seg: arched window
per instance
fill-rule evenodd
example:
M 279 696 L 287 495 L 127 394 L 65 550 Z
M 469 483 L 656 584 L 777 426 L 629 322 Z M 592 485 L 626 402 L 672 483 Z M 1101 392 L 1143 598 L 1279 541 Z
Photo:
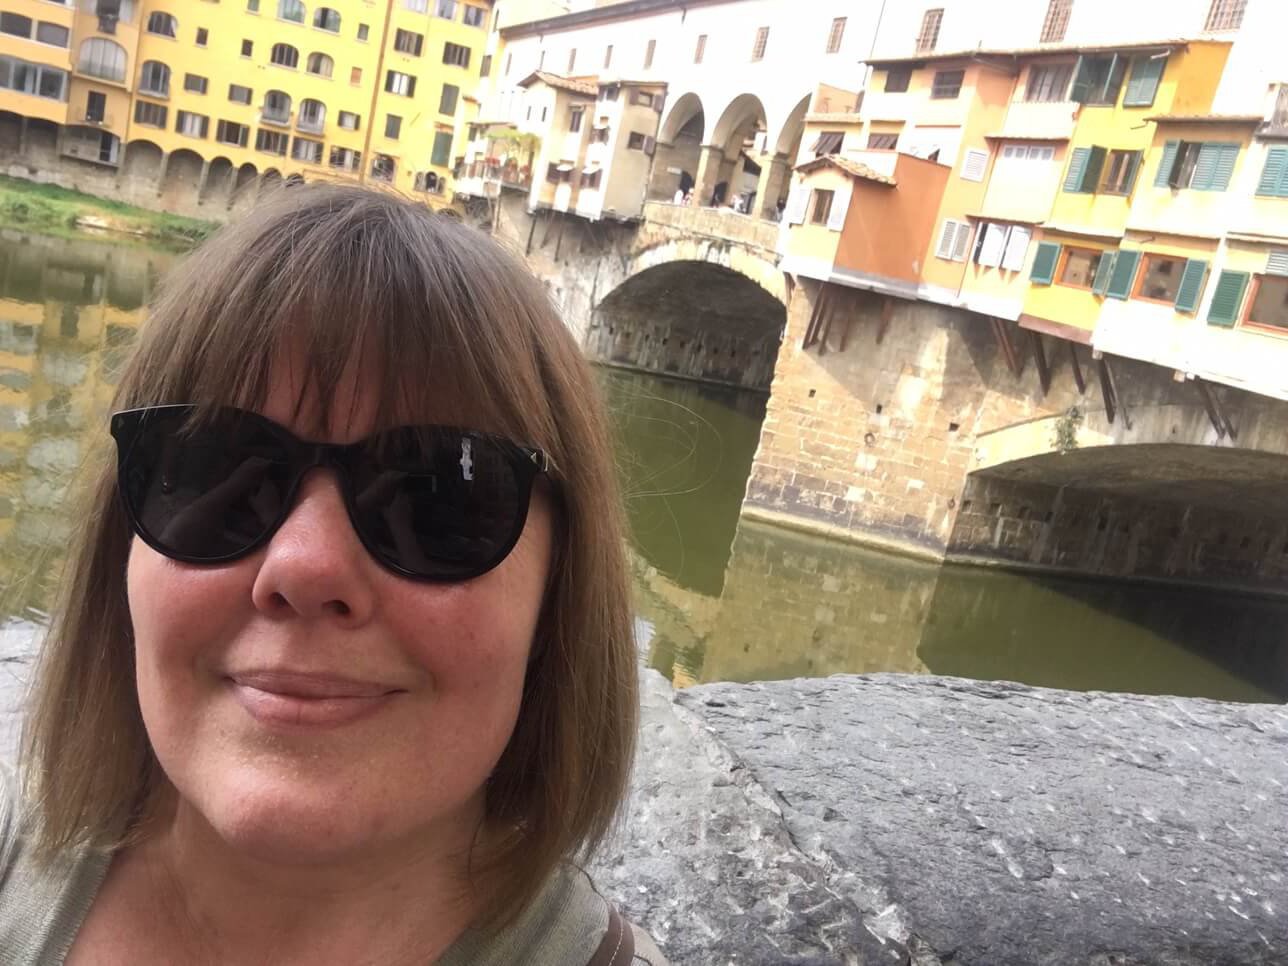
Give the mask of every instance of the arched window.
M 304 3 L 299 0 L 279 0 L 277 16 L 281 19 L 303 24 L 306 18 L 306 11 Z
M 341 18 L 339 12 L 331 8 L 325 7 L 320 7 L 315 12 L 313 23 L 314 27 L 332 32 L 339 32 L 340 28 Z
M 169 13 L 161 12 L 152 12 L 149 17 L 146 28 L 147 32 L 173 38 L 177 37 L 178 24 L 176 18 Z
M 307 59 L 307 72 L 326 77 L 331 77 L 333 72 L 333 61 L 331 57 L 323 53 L 315 52 L 309 55 Z
M 158 61 L 147 61 L 142 64 L 140 73 L 139 92 L 145 94 L 158 97 L 168 97 L 170 92 L 170 85 L 171 71 L 167 65 Z
M 289 123 L 292 105 L 291 96 L 279 90 L 269 90 L 265 95 L 262 111 L 262 120 L 280 123 Z
M 118 43 L 102 38 L 89 38 L 81 44 L 77 67 L 81 73 L 107 80 L 124 83 L 126 72 L 126 52 Z
M 302 100 L 300 105 L 297 124 L 300 128 L 316 132 L 320 132 L 324 126 L 326 114 L 326 106 L 320 101 L 312 98 Z
M 296 69 L 298 65 L 299 54 L 296 48 L 288 44 L 278 43 L 272 47 L 270 59 L 272 64 Z

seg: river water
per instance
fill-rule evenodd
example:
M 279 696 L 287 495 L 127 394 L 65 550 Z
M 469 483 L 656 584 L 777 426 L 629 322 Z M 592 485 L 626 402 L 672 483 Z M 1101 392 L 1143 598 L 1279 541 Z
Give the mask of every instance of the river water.
M 631 528 L 638 625 L 652 665 L 678 684 L 885 671 L 945 674 L 1066 688 L 1191 695 L 1245 701 L 1288 699 L 1288 600 L 1223 592 L 1066 579 L 926 563 L 741 520 L 739 509 L 764 410 L 764 396 L 607 369 L 599 373 L 614 419 Z M 0 232 L 0 580 L 7 631 L 19 637 L 46 618 L 70 526 L 63 500 L 93 433 L 103 432 L 114 379 L 156 281 L 180 255 L 113 241 L 55 239 Z

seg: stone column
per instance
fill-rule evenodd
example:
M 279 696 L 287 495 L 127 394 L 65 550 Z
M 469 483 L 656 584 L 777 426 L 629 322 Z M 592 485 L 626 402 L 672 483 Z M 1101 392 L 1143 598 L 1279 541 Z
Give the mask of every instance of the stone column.
M 756 213 L 763 218 L 773 218 L 777 210 L 777 203 L 789 170 L 789 159 L 784 154 L 776 154 L 771 157 L 767 156 L 762 164 L 757 186 L 756 203 Z
M 721 148 L 711 145 L 703 145 L 700 150 L 698 169 L 695 181 L 694 192 L 695 205 L 706 206 L 711 203 L 711 196 L 720 180 L 720 174 L 725 159 L 724 152 Z
M 198 207 L 204 203 L 202 196 L 207 183 L 211 164 L 209 160 L 203 160 L 201 171 L 197 183 L 195 199 L 195 203 Z
M 20 121 L 18 145 L 17 146 L 17 153 L 19 157 L 24 156 L 27 144 L 28 118 L 23 114 Z
M 163 153 L 157 176 L 156 195 L 159 198 L 162 194 L 164 182 L 167 172 L 171 156 L 171 153 Z

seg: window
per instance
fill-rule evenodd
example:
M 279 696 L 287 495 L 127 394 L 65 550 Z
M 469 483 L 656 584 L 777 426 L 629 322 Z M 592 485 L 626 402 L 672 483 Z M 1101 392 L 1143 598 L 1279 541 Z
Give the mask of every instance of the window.
M 1237 30 L 1241 28 L 1247 0 L 1212 0 L 1205 26 L 1205 30 L 1212 31 Z
M 552 163 L 547 167 L 547 181 L 551 183 L 570 183 L 573 166 L 570 162 Z
M 468 26 L 479 27 L 483 27 L 486 19 L 486 9 L 466 4 L 463 9 L 463 23 Z
M 1060 42 L 1065 39 L 1069 22 L 1072 5 L 1072 0 L 1049 0 L 1048 9 L 1044 20 L 1039 42 L 1046 43 Z
M 270 56 L 270 62 L 275 65 L 294 69 L 298 67 L 299 54 L 297 49 L 292 44 L 278 43 L 273 45 Z
M 617 101 L 620 90 L 620 86 L 616 84 L 610 84 L 602 87 L 598 98 L 605 101 Z
M 917 37 L 916 44 L 916 52 L 921 53 L 933 51 L 937 45 L 944 12 L 943 8 L 933 8 L 925 11 L 920 32 Z
M 384 87 L 385 92 L 408 97 L 413 97 L 415 92 L 416 80 L 414 76 L 396 71 L 388 70 Z
M 220 120 L 217 125 L 215 138 L 217 142 L 245 148 L 248 142 L 249 128 L 245 125 L 225 120 Z
M 613 53 L 613 44 L 608 44 L 605 49 L 604 64 L 603 66 L 605 70 L 609 69 L 611 65 Z
M 403 6 L 407 9 L 419 13 L 427 13 L 429 8 L 428 5 L 428 0 L 403 0 Z
M 1031 238 L 1031 230 L 1027 227 L 997 223 L 983 223 L 978 231 L 972 261 L 983 267 L 998 267 L 1011 271 L 1022 270 Z M 1035 265 L 1035 274 L 1040 266 Z
M 331 77 L 333 72 L 333 60 L 329 55 L 319 52 L 310 53 L 306 61 L 306 72 L 325 77 Z
M 964 154 L 961 171 L 961 177 L 965 180 L 976 182 L 983 182 L 989 158 L 989 151 L 981 149 L 969 149 Z
M 1254 324 L 1269 326 L 1282 329 L 1288 328 L 1288 277 L 1265 275 L 1257 275 L 1247 321 Z
M 85 121 L 93 123 L 104 123 L 106 119 L 107 98 L 105 93 L 97 91 L 87 91 Z
M 1126 59 L 1116 54 L 1108 56 L 1084 56 L 1079 58 L 1078 67 L 1074 79 L 1070 99 L 1082 104 L 1111 106 L 1116 104 L 1121 88 L 1126 68 Z
M 470 48 L 449 42 L 445 42 L 442 63 L 468 68 L 471 54 Z M 572 54 L 575 58 L 575 50 Z
M 363 23 L 359 23 L 356 33 L 356 40 L 360 42 L 368 42 L 369 38 L 370 28 L 369 24 Z
M 62 48 L 69 48 L 70 38 L 70 31 L 64 26 L 41 21 L 37 24 L 36 38 L 37 42 Z
M 295 160 L 305 163 L 318 164 L 322 163 L 323 147 L 322 142 L 297 136 L 293 141 L 291 151 L 291 157 Z
M 320 133 L 324 127 L 326 114 L 326 107 L 322 102 L 316 99 L 309 98 L 301 101 L 298 113 L 297 125 L 300 129 L 316 133 Z
M 640 132 L 630 132 L 628 136 L 627 148 L 630 150 L 645 150 L 646 135 Z
M 203 138 L 207 137 L 209 121 L 207 116 L 181 110 L 176 112 L 176 132 L 190 137 Z
M 65 71 L 43 65 L 30 63 L 14 58 L 0 56 L 0 88 L 61 101 L 66 99 L 68 77 Z
M 258 14 L 260 9 L 260 4 L 259 0 L 247 0 L 246 6 L 247 12 L 254 14 Z
M 964 78 L 964 70 L 937 71 L 934 76 L 931 94 L 932 99 L 954 99 L 959 96 Z
M 1167 56 L 1143 55 L 1133 59 L 1131 63 L 1131 72 L 1123 99 L 1123 107 L 1152 107 L 1167 61 Z
M 251 88 L 242 85 L 234 84 L 230 84 L 228 91 L 228 100 L 234 102 L 244 104 L 250 104 L 253 98 L 253 92 Z
M 912 72 L 910 68 L 892 68 L 887 72 L 883 91 L 890 93 L 902 93 L 908 91 Z
M 147 33 L 176 38 L 178 27 L 175 17 L 168 13 L 160 12 L 152 12 L 149 17 L 146 27 Z
M 1104 253 L 1088 249 L 1067 248 L 1057 277 L 1058 284 L 1090 290 L 1094 281 Z
M 301 24 L 305 22 L 306 13 L 304 4 L 299 0 L 278 0 L 277 15 L 279 19 Z M 285 154 L 285 148 L 281 153 Z
M 810 150 L 818 157 L 840 153 L 844 139 L 844 131 L 836 132 L 822 131 Z
M 761 27 L 757 29 L 751 55 L 752 62 L 757 62 L 763 60 L 766 50 L 769 33 L 769 27 Z
M 208 46 L 209 33 L 207 28 L 202 27 L 197 29 L 195 42 L 197 46 L 204 47 Z
M 1236 143 L 1167 141 L 1155 180 L 1155 186 L 1182 189 L 1221 191 L 1228 189 L 1240 146 Z
M 572 47 L 569 52 L 566 73 L 572 74 L 575 69 L 577 49 Z
M 896 150 L 898 139 L 898 133 L 871 133 L 868 139 L 867 148 L 873 150 Z
M 360 116 L 352 111 L 338 111 L 337 120 L 338 127 L 347 130 L 356 131 L 360 129 Z
M 1288 197 L 1288 147 L 1274 147 L 1267 152 L 1266 161 L 1256 191 L 1257 196 L 1270 197 Z
M 485 54 L 481 59 L 480 64 L 480 77 L 486 77 L 490 76 L 493 58 L 493 55 L 489 54 Z
M 456 110 L 459 93 L 459 89 L 456 85 L 444 84 L 441 92 L 439 108 L 438 109 L 440 114 L 451 116 L 455 114 Z
M 580 176 L 580 187 L 585 189 L 596 190 L 600 189 L 602 181 L 602 168 L 597 168 L 592 171 L 583 171 Z
M 437 0 L 436 7 L 436 16 L 441 18 L 450 20 L 454 19 L 456 10 L 456 0 Z
M 168 110 L 166 106 L 143 101 L 135 101 L 134 123 L 161 128 L 166 126 L 168 115 Z
M 292 101 L 290 96 L 284 92 L 276 90 L 271 90 L 266 93 L 261 111 L 261 120 L 268 122 L 274 122 L 283 124 L 289 123 L 292 106 Z
M 656 49 L 656 39 L 651 39 L 647 41 L 643 65 L 644 69 L 648 69 L 652 67 L 653 62 Z
M 371 177 L 377 180 L 388 182 L 393 182 L 396 168 L 396 160 L 388 155 L 378 154 L 372 159 L 371 170 Z
M 825 50 L 826 53 L 836 53 L 840 50 L 847 21 L 847 17 L 839 17 L 833 19 L 829 32 Z
M 329 165 L 334 168 L 352 171 L 360 169 L 361 163 L 361 153 L 351 148 L 333 146 L 330 151 L 329 160 Z
M 399 28 L 395 34 L 394 47 L 396 51 L 413 56 L 421 56 L 423 48 L 424 36 L 419 33 Z M 447 62 L 445 54 L 444 62 Z
M 1103 180 L 1099 188 L 1103 192 L 1111 194 L 1130 195 L 1142 160 L 1142 152 L 1138 151 L 1114 150 L 1109 152 Z
M 568 130 L 571 132 L 579 132 L 582 127 L 584 112 L 584 107 L 574 107 L 570 109 Z
M 396 140 L 400 137 L 402 120 L 401 116 L 387 114 L 384 135 L 387 139 Z
M 657 99 L 653 93 L 636 89 L 632 94 L 631 99 L 632 104 L 656 109 L 659 105 Z
M 1144 260 L 1144 270 L 1140 273 L 1136 296 L 1141 299 L 1174 303 L 1178 295 L 1185 259 L 1156 255 L 1147 255 Z
M 150 96 L 161 97 L 169 97 L 171 69 L 165 64 L 158 61 L 147 61 L 142 64 L 140 76 L 139 91 Z
M 446 167 L 450 159 L 452 139 L 452 133 L 448 131 L 436 131 L 431 152 L 431 164 L 442 167 Z
M 29 40 L 32 36 L 33 22 L 31 18 L 14 13 L 4 12 L 0 14 L 0 32 Z
M 1034 65 L 1030 67 L 1024 100 L 1030 102 L 1061 102 L 1066 100 L 1073 73 L 1074 65 L 1070 63 L 1058 64 Z
M 813 205 L 809 223 L 819 225 L 826 225 L 830 214 L 834 195 L 834 190 L 814 189 L 813 194 Z
M 335 33 L 339 33 L 341 24 L 341 15 L 336 10 L 326 7 L 320 7 L 315 12 L 312 25 L 316 28 Z
M 1098 186 L 1108 152 L 1106 148 L 1097 146 L 1075 148 L 1071 153 L 1069 166 L 1063 186 L 1063 191 L 1075 193 L 1094 193 Z
M 936 257 L 947 260 L 956 261 L 965 261 L 966 255 L 969 250 L 971 227 L 969 223 L 949 219 L 945 219 L 936 251 Z
M 256 135 L 256 150 L 263 152 L 282 156 L 286 155 L 289 141 L 289 137 L 286 133 L 259 128 Z
M 245 58 L 251 57 L 253 53 L 253 41 L 248 39 L 242 39 L 241 46 L 240 55 Z
M 77 66 L 79 72 L 106 80 L 117 82 L 124 82 L 126 69 L 126 54 L 124 48 L 112 41 L 101 38 L 89 38 L 81 44 Z
M 694 64 L 699 64 L 703 63 L 708 34 L 703 34 L 698 36 L 695 47 L 694 60 Z
M 353 85 L 360 85 L 362 82 L 363 72 L 361 67 L 353 67 L 351 70 L 350 83 Z
M 208 79 L 203 76 L 187 73 L 184 79 L 184 91 L 206 95 L 208 87 Z
M 1003 145 L 1001 156 L 1006 159 L 1049 161 L 1054 160 L 1055 150 L 1053 146 L 1045 145 L 1028 145 L 1020 143 Z

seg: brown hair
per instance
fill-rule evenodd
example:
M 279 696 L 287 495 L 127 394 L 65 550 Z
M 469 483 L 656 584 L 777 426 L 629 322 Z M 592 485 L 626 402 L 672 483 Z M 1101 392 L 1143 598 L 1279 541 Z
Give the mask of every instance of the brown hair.
M 564 857 L 584 857 L 602 843 L 624 794 L 633 754 L 638 698 L 621 514 L 607 425 L 594 377 L 541 287 L 523 265 L 478 231 L 394 195 L 350 186 L 287 187 L 248 216 L 221 230 L 171 272 L 160 289 L 114 397 L 114 409 L 173 402 L 254 406 L 265 397 L 274 361 L 285 345 L 304 346 L 313 388 L 325 406 L 352 361 L 377 377 L 378 423 L 457 405 L 456 420 L 542 448 L 551 456 L 557 500 L 551 581 L 537 630 L 517 725 L 485 792 L 487 827 L 495 833 L 475 868 L 504 872 L 483 900 L 483 921 L 505 921 L 520 910 Z M 145 732 L 135 691 L 132 631 L 124 583 L 131 533 L 119 502 L 110 448 L 105 445 L 92 477 L 79 537 L 70 549 L 62 590 L 42 653 L 23 741 L 25 785 L 37 807 L 39 849 L 46 857 L 79 846 L 111 849 L 134 840 L 166 784 Z

